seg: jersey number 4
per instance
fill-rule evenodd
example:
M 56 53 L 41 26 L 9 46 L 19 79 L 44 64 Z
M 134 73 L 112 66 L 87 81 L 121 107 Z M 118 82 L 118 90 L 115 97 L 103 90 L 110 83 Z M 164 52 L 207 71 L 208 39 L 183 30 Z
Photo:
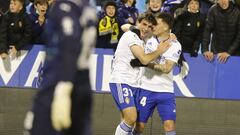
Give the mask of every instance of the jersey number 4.
M 147 97 L 142 97 L 141 101 L 140 99 L 140 104 L 144 107 L 146 104 Z

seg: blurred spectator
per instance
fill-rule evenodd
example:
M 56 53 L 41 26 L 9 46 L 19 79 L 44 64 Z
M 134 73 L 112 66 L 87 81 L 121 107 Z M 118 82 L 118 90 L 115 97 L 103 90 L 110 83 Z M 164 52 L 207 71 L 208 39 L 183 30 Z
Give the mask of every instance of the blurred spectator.
M 225 63 L 230 55 L 240 55 L 239 45 L 240 43 L 240 12 L 238 8 L 231 2 L 228 0 L 217 0 L 217 3 L 210 8 L 207 17 L 206 21 L 206 25 L 203 36 L 202 46 L 202 50 L 204 55 L 207 60 L 212 61 L 214 57 L 214 54 L 217 54 L 217 58 L 220 63 Z M 212 40 L 210 40 L 211 34 L 212 32 Z M 209 51 L 209 44 L 211 45 Z
M 184 0 L 165 0 L 164 2 L 161 10 L 164 12 L 165 12 L 169 13 L 173 15 L 176 9 L 181 8 L 184 6 Z
M 47 0 L 48 2 L 49 7 L 50 7 L 54 4 L 55 0 Z
M 30 7 L 30 11 L 29 18 L 31 22 L 32 30 L 32 34 L 31 43 L 34 44 L 42 44 L 46 43 L 44 41 L 43 35 L 44 27 L 45 22 L 46 24 L 47 17 L 46 12 L 47 14 L 48 5 L 47 0 L 35 0 L 33 5 Z
M 1 26 L 0 27 L 0 54 L 3 59 L 4 59 L 7 57 L 8 51 L 10 52 L 11 56 L 16 56 L 18 51 L 24 47 L 29 41 L 31 37 L 31 25 L 28 16 L 25 12 L 24 4 L 24 0 L 12 0 L 10 1 L 9 12 L 5 15 L 4 15 Z
M 119 17 L 124 20 L 124 24 L 130 23 L 129 24 L 135 25 L 138 15 L 138 10 L 135 6 L 136 2 L 136 0 L 122 0 L 122 4 L 119 5 L 118 14 L 119 12 Z
M 203 31 L 205 18 L 203 14 L 201 14 L 200 9 L 200 0 L 188 0 L 186 4 L 187 9 L 180 15 L 176 18 L 176 22 L 174 26 L 173 33 L 175 33 L 178 39 L 182 46 L 182 51 L 185 52 L 190 53 L 192 57 L 193 56 L 197 56 L 200 44 L 202 39 L 202 35 Z
M 147 8 L 147 10 L 151 12 L 155 15 L 160 12 L 161 12 L 162 4 L 162 0 L 146 0 Z
M 29 2 L 26 6 L 26 13 L 29 14 L 30 14 L 30 10 L 34 4 L 34 0 L 29 0 Z
M 9 7 L 10 0 L 0 0 L 0 10 L 4 13 L 8 11 Z
M 3 16 L 3 11 L 1 10 L 3 10 L 0 4 L 0 25 L 1 27 L 1 23 Z
M 110 1 L 106 1 L 104 5 L 104 11 L 98 13 L 99 22 L 98 23 L 98 35 L 96 48 L 110 48 L 115 50 L 117 46 L 118 41 L 122 32 L 121 31 L 120 26 L 120 22 L 118 17 L 117 16 L 117 7 L 115 1 L 109 0 Z

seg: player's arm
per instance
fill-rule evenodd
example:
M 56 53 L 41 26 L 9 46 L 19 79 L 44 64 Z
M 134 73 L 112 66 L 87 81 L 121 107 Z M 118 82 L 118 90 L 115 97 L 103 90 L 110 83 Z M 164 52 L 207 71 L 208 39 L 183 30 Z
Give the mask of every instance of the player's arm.
M 164 41 L 166 42 L 161 42 L 156 51 L 153 52 L 148 54 L 145 54 L 143 47 L 142 47 L 138 45 L 132 45 L 130 48 L 135 57 L 144 65 L 150 64 L 149 63 L 157 58 L 165 52 L 170 46 L 170 45 L 169 41 Z
M 153 63 L 149 63 L 147 67 L 154 70 L 164 73 L 168 74 L 174 67 L 176 64 L 175 62 L 170 60 L 166 60 L 165 64 L 159 64 Z

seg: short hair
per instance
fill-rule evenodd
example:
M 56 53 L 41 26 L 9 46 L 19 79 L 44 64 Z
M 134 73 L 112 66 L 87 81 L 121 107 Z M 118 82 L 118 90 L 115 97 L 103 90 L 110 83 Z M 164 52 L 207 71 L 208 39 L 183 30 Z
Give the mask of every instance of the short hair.
M 145 4 L 149 4 L 150 2 L 150 0 L 146 0 L 145 3 Z M 162 3 L 166 2 L 164 1 L 166 0 L 161 0 Z
M 170 30 L 171 29 L 173 28 L 174 20 L 173 16 L 171 14 L 163 12 L 159 13 L 157 13 L 155 17 L 157 18 L 155 19 L 162 19 L 162 21 L 168 24 Z
M 40 4 L 41 5 L 46 4 L 44 3 L 48 4 L 47 0 L 34 0 L 34 5 Z
M 187 7 L 191 1 L 195 1 L 199 3 L 199 8 L 201 8 L 201 1 L 199 0 L 188 0 L 186 3 Z
M 141 22 L 143 20 L 145 20 L 153 24 L 153 25 L 157 25 L 157 22 L 153 14 L 154 13 L 149 12 L 145 12 L 141 14 L 140 14 L 138 18 L 138 21 Z
M 105 1 L 104 4 L 104 11 L 106 11 L 106 8 L 109 6 L 114 6 L 117 12 L 117 6 L 115 1 L 111 0 L 108 1 Z
M 15 1 L 13 2 L 18 1 L 23 5 L 25 4 L 25 0 L 12 0 Z

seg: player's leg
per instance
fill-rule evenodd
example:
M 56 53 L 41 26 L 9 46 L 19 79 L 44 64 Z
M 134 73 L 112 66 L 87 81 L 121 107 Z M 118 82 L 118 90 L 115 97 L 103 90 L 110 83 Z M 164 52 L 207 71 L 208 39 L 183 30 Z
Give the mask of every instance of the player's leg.
M 176 110 L 175 95 L 172 93 L 159 93 L 157 108 L 159 113 L 160 118 L 162 119 L 163 123 L 164 130 L 166 135 L 176 135 L 175 128 L 176 114 Z
M 115 135 L 127 135 L 132 132 L 133 129 L 137 118 L 137 111 L 135 105 L 135 100 L 136 88 L 134 88 L 126 84 L 110 83 L 110 89 L 113 97 L 118 108 L 121 112 L 122 118 L 122 122 L 117 126 L 116 130 Z
M 155 105 L 156 107 L 156 102 L 154 100 L 154 94 L 153 92 L 141 89 L 139 91 L 139 100 L 137 104 L 138 114 L 136 125 L 134 130 L 133 135 L 139 135 L 143 132 L 145 128 L 145 124 L 146 124 L 149 118 L 150 117 L 151 117 L 154 111 Z
M 92 135 L 91 120 L 92 99 L 92 92 L 88 83 L 88 82 L 83 83 L 85 84 L 78 85 L 78 86 L 74 88 L 74 90 L 72 94 L 72 108 L 71 110 L 72 124 L 70 128 L 70 130 L 68 130 L 68 134 L 65 135 Z M 81 80 L 78 82 L 82 82 L 85 80 Z
M 53 87 L 39 91 L 35 98 L 32 111 L 27 114 L 24 124 L 25 125 L 26 133 L 28 135 L 59 135 L 60 133 L 55 130 L 52 125 L 50 116 L 51 106 L 51 102 L 53 97 L 54 87 Z
M 147 123 L 141 122 L 136 122 L 135 128 L 133 132 L 133 135 L 141 135 L 143 132 L 145 128 L 145 124 Z

